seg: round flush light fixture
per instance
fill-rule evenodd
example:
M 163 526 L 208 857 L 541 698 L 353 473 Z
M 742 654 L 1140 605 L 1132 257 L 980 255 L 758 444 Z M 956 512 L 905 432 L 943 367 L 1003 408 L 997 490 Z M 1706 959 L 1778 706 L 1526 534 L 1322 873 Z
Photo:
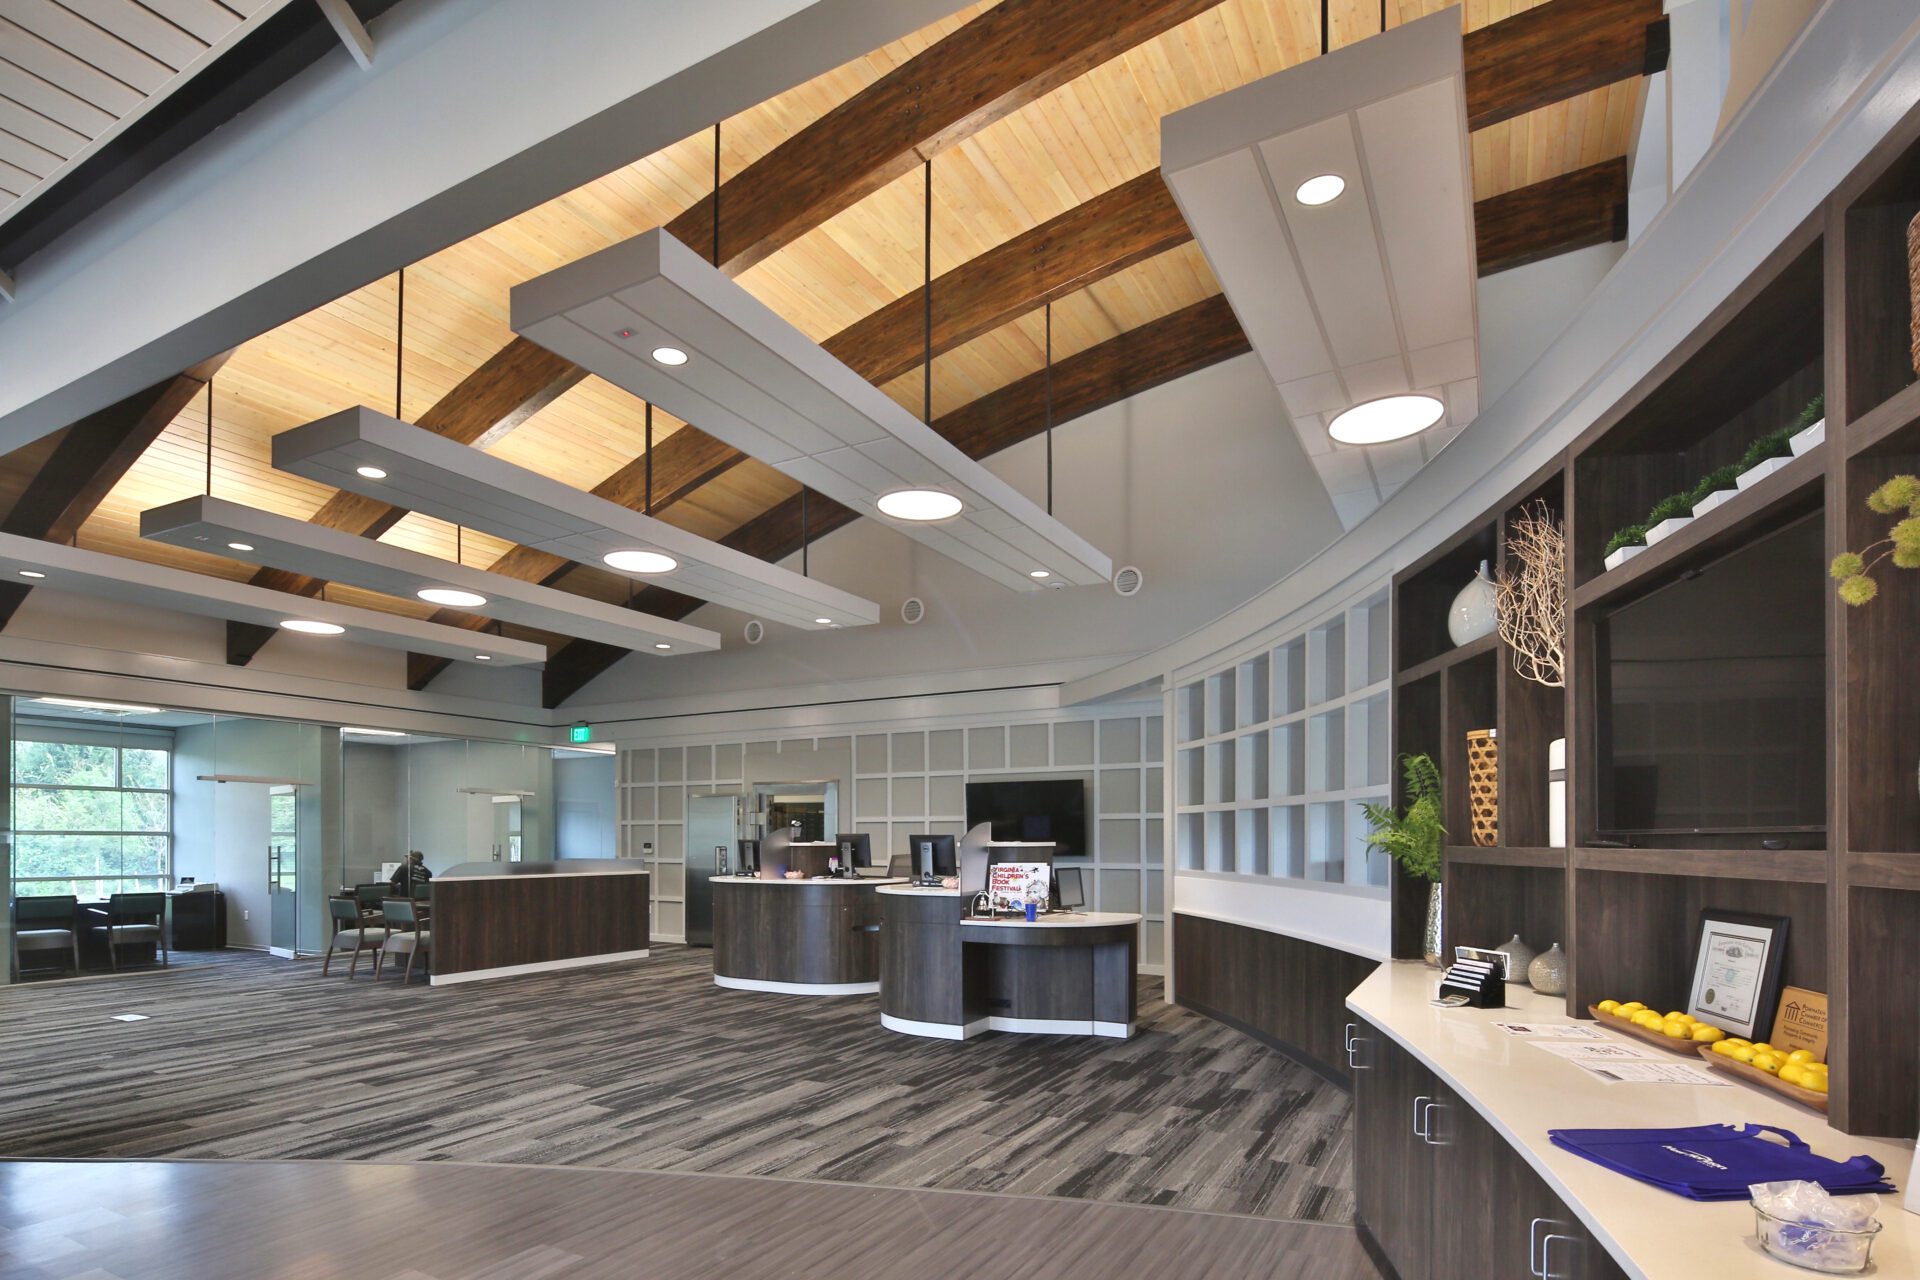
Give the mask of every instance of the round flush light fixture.
M 373 480 L 382 480 L 387 478 L 388 472 L 381 468 L 369 465 L 364 465 L 356 468 L 356 473 L 361 477 Z
M 656 642 L 653 647 L 657 650 L 666 651 L 672 648 L 671 644 L 666 642 Z
M 659 552 L 644 550 L 622 550 L 606 554 L 602 559 L 609 567 L 625 572 L 641 574 L 657 574 L 670 572 L 677 568 L 677 559 Z
M 661 365 L 670 366 L 678 366 L 686 364 L 689 358 L 686 352 L 678 348 L 670 346 L 661 346 L 653 349 L 651 353 L 652 359 Z
M 250 552 L 256 549 L 252 544 L 236 541 L 227 543 L 227 547 L 232 550 L 239 552 Z
M 1329 425 L 1329 435 L 1337 442 L 1350 445 L 1369 445 L 1400 439 L 1424 431 L 1439 421 L 1446 411 L 1442 402 L 1432 396 L 1411 394 L 1390 396 L 1358 404 L 1337 415 Z
M 907 489 L 885 494 L 878 499 L 877 506 L 883 514 L 902 520 L 928 522 L 947 519 L 959 514 L 964 504 L 956 496 L 937 490 Z
M 18 576 L 29 579 L 43 579 L 47 576 L 44 572 L 27 569 L 18 570 Z
M 1339 197 L 1344 191 L 1346 184 L 1345 179 L 1335 174 L 1322 174 L 1308 179 L 1300 184 L 1295 191 L 1296 199 L 1303 205 L 1318 206 L 1327 204 Z
M 1029 571 L 1029 577 L 1038 580 L 1043 580 L 1048 579 L 1051 575 L 1050 571 L 1045 569 L 1037 569 Z
M 827 626 L 832 625 L 832 619 L 828 617 L 816 617 L 814 621 L 816 625 Z
M 418 590 L 416 594 L 419 599 L 430 603 L 454 607 L 478 607 L 487 604 L 487 597 L 474 592 L 449 588 L 430 587 Z
M 280 622 L 279 626 L 283 629 L 305 634 L 318 635 L 340 635 L 346 630 L 343 626 L 327 622 L 304 619 L 288 619 Z
M 488 662 L 492 660 L 492 656 L 484 653 L 478 653 L 474 655 L 474 660 L 482 662 Z

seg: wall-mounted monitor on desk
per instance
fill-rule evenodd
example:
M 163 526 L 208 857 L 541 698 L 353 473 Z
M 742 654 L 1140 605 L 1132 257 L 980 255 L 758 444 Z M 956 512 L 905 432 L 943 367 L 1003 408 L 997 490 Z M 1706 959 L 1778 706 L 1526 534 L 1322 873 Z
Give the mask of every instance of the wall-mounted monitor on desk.
M 1070 912 L 1082 910 L 1085 906 L 1085 899 L 1082 870 L 1079 866 L 1067 867 L 1055 867 L 1054 872 L 1054 892 L 1057 903 L 1061 910 Z
M 1086 782 L 1077 779 L 1013 780 L 968 783 L 966 787 L 967 825 L 990 822 L 993 840 L 1051 843 L 1058 859 L 1086 856 Z

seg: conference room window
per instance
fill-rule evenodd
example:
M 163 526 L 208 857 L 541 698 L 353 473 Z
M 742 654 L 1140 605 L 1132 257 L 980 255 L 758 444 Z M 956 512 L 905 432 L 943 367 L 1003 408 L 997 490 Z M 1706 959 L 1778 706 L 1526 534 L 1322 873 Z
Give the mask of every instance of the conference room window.
M 18 737 L 13 745 L 12 792 L 15 835 L 13 857 L 14 893 L 27 896 L 73 894 L 85 898 L 120 892 L 171 887 L 171 827 L 170 752 L 162 745 L 124 745 Z

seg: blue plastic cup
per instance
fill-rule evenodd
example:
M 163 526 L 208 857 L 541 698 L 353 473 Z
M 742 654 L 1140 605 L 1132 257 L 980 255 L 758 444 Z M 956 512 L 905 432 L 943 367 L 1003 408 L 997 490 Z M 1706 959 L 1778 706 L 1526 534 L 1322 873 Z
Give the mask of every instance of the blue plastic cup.
M 1025 918 L 1027 922 L 1035 922 L 1037 918 L 1037 904 L 1030 902 L 1025 904 Z

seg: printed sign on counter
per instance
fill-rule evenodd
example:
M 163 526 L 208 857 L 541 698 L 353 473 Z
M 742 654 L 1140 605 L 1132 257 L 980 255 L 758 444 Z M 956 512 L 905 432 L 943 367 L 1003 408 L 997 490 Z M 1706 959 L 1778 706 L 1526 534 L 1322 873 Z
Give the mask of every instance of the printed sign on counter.
M 988 886 L 993 909 L 997 911 L 1020 911 L 1029 903 L 1035 903 L 1041 912 L 1048 909 L 1051 881 L 1051 865 L 1044 863 L 995 863 L 989 869 Z

